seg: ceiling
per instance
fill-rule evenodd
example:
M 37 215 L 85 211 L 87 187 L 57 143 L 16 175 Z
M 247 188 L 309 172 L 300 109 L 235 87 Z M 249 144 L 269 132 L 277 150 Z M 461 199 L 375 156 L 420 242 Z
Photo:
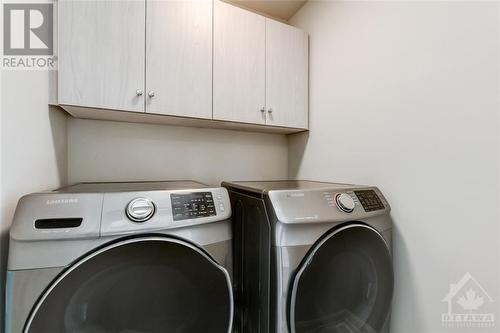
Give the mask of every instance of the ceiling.
M 287 21 L 304 5 L 307 0 L 239 0 L 226 0 L 226 1 L 241 7 L 243 7 L 251 10 L 283 21 Z

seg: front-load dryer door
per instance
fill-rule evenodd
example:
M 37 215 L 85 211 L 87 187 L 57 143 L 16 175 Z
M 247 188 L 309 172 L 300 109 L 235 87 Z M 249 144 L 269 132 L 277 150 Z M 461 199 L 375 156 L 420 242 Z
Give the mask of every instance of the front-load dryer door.
M 178 239 L 163 237 L 148 237 L 128 239 L 107 246 L 78 261 L 57 278 L 42 296 L 33 310 L 25 326 L 25 332 L 173 332 L 230 332 L 232 324 L 233 302 L 230 278 L 228 272 L 214 261 L 206 252 L 194 245 Z
M 381 331 L 389 315 L 393 290 L 393 271 L 391 254 L 387 244 L 381 235 L 374 229 L 363 224 L 351 224 L 330 231 L 313 246 L 298 269 L 294 280 L 291 286 L 289 309 L 289 324 L 292 333 L 315 332 L 352 332 L 373 333 Z

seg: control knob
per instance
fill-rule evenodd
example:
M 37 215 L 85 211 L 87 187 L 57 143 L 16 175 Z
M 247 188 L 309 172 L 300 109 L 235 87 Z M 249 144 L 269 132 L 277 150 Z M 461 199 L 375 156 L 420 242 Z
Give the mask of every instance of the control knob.
M 127 205 L 126 212 L 127 217 L 131 220 L 135 222 L 145 222 L 149 220 L 154 214 L 156 209 L 155 205 L 151 199 L 145 198 L 135 198 Z
M 349 194 L 345 193 L 340 193 L 336 195 L 336 203 L 338 208 L 342 211 L 347 213 L 351 213 L 354 209 L 355 207 L 355 203 L 353 199 Z

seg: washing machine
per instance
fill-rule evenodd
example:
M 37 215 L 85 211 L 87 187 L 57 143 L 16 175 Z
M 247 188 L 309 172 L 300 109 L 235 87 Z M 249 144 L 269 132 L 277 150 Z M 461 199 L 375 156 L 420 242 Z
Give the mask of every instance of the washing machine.
M 233 300 L 231 276 L 231 207 L 226 189 L 210 187 L 191 181 L 120 183 L 84 183 L 49 192 L 28 195 L 19 200 L 10 234 L 6 296 L 6 332 L 231 332 L 233 316 Z
M 235 332 L 276 332 L 280 333 L 331 332 L 356 332 L 371 333 L 388 331 L 394 279 L 392 262 L 390 206 L 378 188 L 371 186 L 363 186 L 305 181 L 264 181 L 260 182 L 225 182 L 221 185 L 227 188 L 230 195 L 233 213 L 234 267 L 234 291 L 236 304 Z

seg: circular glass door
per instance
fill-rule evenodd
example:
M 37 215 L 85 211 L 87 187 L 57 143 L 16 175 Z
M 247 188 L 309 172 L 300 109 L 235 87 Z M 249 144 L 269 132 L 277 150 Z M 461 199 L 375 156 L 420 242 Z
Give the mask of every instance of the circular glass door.
M 233 308 L 231 285 L 228 273 L 202 250 L 191 244 L 177 239 L 160 237 L 150 237 L 125 240 L 106 247 L 93 253 L 79 261 L 63 273 L 44 294 L 35 307 L 25 327 L 25 332 L 223 332 L 229 332 L 231 328 Z
M 333 230 L 319 241 L 311 250 L 299 268 L 292 285 L 290 304 L 290 313 L 289 322 L 292 333 L 313 332 L 356 332 L 371 333 L 380 332 L 389 314 L 393 291 L 393 277 L 392 258 L 387 244 L 381 235 L 375 230 L 363 224 L 352 224 Z

